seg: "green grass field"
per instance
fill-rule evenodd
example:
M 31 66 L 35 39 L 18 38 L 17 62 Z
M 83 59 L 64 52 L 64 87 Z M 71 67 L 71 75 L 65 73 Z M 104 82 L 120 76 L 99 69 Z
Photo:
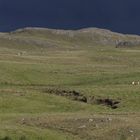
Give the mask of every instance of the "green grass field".
M 0 35 L 0 140 L 140 140 L 140 85 L 132 85 L 131 82 L 140 80 L 140 46 L 124 48 L 116 48 L 112 45 L 101 45 L 94 41 L 90 41 L 87 37 L 84 41 L 84 37 L 80 34 L 77 38 L 67 37 L 65 34 L 61 35 L 58 34 L 53 36 L 53 34 L 44 31 L 44 32 L 28 31 L 30 32 L 17 32 L 10 34 L 4 34 Z M 108 99 L 119 100 L 118 108 L 113 109 L 104 104 L 92 104 L 81 102 L 64 97 L 48 93 L 48 89 L 56 90 L 76 91 L 87 97 L 93 96 L 99 99 Z

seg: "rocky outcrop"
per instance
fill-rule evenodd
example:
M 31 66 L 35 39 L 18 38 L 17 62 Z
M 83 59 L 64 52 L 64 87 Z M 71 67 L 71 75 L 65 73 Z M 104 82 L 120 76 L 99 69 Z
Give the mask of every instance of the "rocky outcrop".
M 139 46 L 140 46 L 140 41 L 120 41 L 122 42 L 118 42 L 116 45 L 116 48 L 132 47 Z
M 48 88 L 47 90 L 46 88 L 44 92 L 50 94 L 60 96 L 62 96 L 72 100 L 85 103 L 95 105 L 95 104 L 100 105 L 104 105 L 110 107 L 112 109 L 116 109 L 118 108 L 118 104 L 121 102 L 118 100 L 112 99 L 99 97 L 91 96 L 87 96 L 81 93 L 74 90 L 68 90 L 54 89 Z

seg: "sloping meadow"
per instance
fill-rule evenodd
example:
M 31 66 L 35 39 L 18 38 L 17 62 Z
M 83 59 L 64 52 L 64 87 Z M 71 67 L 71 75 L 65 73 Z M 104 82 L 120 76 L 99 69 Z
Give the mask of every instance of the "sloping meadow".
M 4 33 L 0 34 L 0 120 L 1 124 L 0 129 L 0 139 L 5 140 L 33 140 L 38 139 L 47 140 L 91 140 L 89 139 L 106 140 L 139 140 L 140 136 L 138 132 L 140 131 L 140 87 L 139 83 L 140 79 L 140 49 L 139 45 L 135 46 L 116 47 L 114 43 L 116 40 L 122 38 L 123 41 L 134 40 L 140 38 L 137 36 L 126 36 L 103 30 L 92 29 L 76 31 L 67 31 L 67 32 L 58 30 L 28 29 L 20 30 L 10 33 Z M 112 38 L 111 43 L 106 43 Z M 101 42 L 104 38 L 105 40 Z

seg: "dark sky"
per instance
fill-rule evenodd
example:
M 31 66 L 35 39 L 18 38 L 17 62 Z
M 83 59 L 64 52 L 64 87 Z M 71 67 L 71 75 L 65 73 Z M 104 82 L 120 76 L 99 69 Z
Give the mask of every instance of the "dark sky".
M 140 34 L 140 0 L 0 0 L 0 31 L 8 31 L 23 27 L 29 26 L 46 27 L 51 28 L 70 29 L 74 29 L 86 27 L 93 27 L 106 28 L 115 31 L 119 32 L 126 33 Z

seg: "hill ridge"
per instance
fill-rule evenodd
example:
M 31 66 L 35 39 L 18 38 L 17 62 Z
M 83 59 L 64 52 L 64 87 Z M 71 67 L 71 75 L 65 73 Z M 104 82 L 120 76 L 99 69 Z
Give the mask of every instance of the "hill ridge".
M 11 33 L 20 32 L 27 31 L 31 30 L 30 31 L 36 30 L 37 31 L 53 31 L 68 32 L 84 32 L 82 33 L 87 32 L 101 32 L 104 33 L 102 32 L 110 33 L 118 35 L 127 36 L 131 36 L 140 37 L 140 35 L 132 34 L 126 34 L 118 32 L 113 31 L 108 29 L 103 28 L 91 27 L 76 29 L 71 30 L 67 29 L 59 29 L 51 28 L 37 27 L 23 27 L 25 28 L 20 28 L 13 31 L 11 31 Z
M 87 43 L 92 45 L 93 44 L 103 45 L 128 46 L 140 46 L 140 36 L 138 35 L 125 34 L 114 32 L 110 31 L 112 30 L 96 28 L 95 27 L 85 28 L 74 30 L 55 29 L 46 28 L 36 27 L 26 27 L 24 28 L 18 29 L 14 31 L 5 33 L 0 33 L 0 38 L 2 37 L 6 37 L 10 35 L 10 38 L 21 38 L 22 41 L 24 37 L 25 41 L 26 40 L 31 37 L 35 37 L 35 41 L 37 39 L 50 39 L 56 41 L 66 41 L 72 42 L 75 44 Z

